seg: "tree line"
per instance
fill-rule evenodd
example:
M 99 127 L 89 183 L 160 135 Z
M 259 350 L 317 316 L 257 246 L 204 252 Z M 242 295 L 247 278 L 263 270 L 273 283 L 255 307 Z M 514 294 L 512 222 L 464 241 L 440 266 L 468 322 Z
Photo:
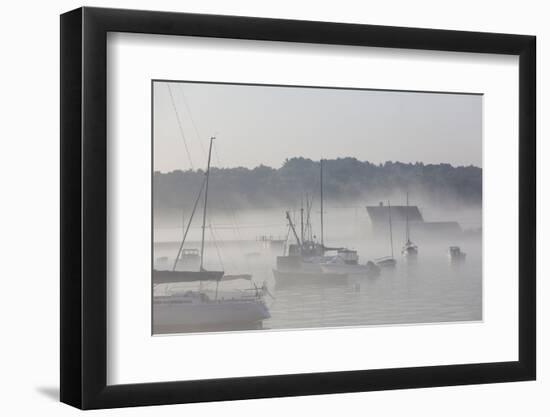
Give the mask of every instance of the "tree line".
M 381 200 L 408 192 L 414 194 L 417 199 L 441 205 L 454 204 L 481 205 L 482 195 L 482 169 L 475 166 L 455 166 L 445 163 L 436 164 L 389 162 L 377 164 L 348 157 L 323 161 L 324 198 L 332 204 Z M 320 162 L 301 157 L 286 159 L 280 169 L 262 165 L 252 168 L 237 167 L 233 168 L 210 168 L 209 209 L 258 209 L 280 207 L 296 207 L 307 193 L 311 198 L 318 199 L 320 179 Z M 191 210 L 205 177 L 205 171 L 199 170 L 177 170 L 167 173 L 153 172 L 153 200 L 155 209 L 178 209 Z

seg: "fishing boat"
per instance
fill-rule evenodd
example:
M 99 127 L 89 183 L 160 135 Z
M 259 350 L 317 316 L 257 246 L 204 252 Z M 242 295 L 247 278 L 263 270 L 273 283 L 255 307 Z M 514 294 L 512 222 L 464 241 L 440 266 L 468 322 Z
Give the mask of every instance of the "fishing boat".
M 465 260 L 466 258 L 466 253 L 462 252 L 459 246 L 450 246 L 448 250 L 448 256 L 450 261 L 453 262 L 461 262 Z
M 409 259 L 416 259 L 418 253 L 418 249 L 417 245 L 413 243 L 410 239 L 409 215 L 409 196 L 407 191 L 406 198 L 406 241 L 403 247 L 401 252 L 403 256 Z
M 155 332 L 182 332 L 197 331 L 234 330 L 244 328 L 256 328 L 261 325 L 262 321 L 270 317 L 268 308 L 264 300 L 264 296 L 268 291 L 265 285 L 260 289 L 252 282 L 252 276 L 248 274 L 234 275 L 226 275 L 224 271 L 212 271 L 204 269 L 205 237 L 212 144 L 215 138 L 211 137 L 205 179 L 196 200 L 173 266 L 171 270 L 153 270 L 153 284 L 171 284 L 189 282 L 198 282 L 198 289 L 166 295 L 155 295 L 153 299 L 153 324 Z M 198 270 L 192 271 L 182 271 L 176 269 L 183 252 L 183 246 L 204 188 L 204 193 L 200 261 Z M 244 279 L 253 283 L 252 293 L 240 291 L 230 297 L 222 297 L 219 293 L 219 286 L 222 281 Z M 214 293 L 208 292 L 204 286 L 212 281 L 215 285 Z
M 289 227 L 293 233 L 297 243 L 288 245 L 288 254 L 276 257 L 276 268 L 272 271 L 277 284 L 278 285 L 297 283 L 314 283 L 347 284 L 347 273 L 339 271 L 335 271 L 331 272 L 323 270 L 322 265 L 333 258 L 332 256 L 327 256 L 325 252 L 343 250 L 343 248 L 329 248 L 319 243 L 312 240 L 301 240 L 297 233 L 293 222 L 289 212 L 286 212 L 286 216 L 289 223 Z
M 396 265 L 396 261 L 394 258 L 393 237 L 392 230 L 391 209 L 391 205 L 388 199 L 388 214 L 389 230 L 390 244 L 391 256 L 388 256 L 375 259 L 375 264 L 381 268 L 394 268 Z
M 311 227 L 310 216 L 312 205 L 306 196 L 306 213 L 304 213 L 303 203 L 300 212 L 300 236 L 289 212 L 285 212 L 290 234 L 291 231 L 296 242 L 288 245 L 286 254 L 276 258 L 276 269 L 272 269 L 277 285 L 292 283 L 315 282 L 324 282 L 338 284 L 347 284 L 348 273 L 340 271 L 324 271 L 322 265 L 338 255 L 339 250 L 342 254 L 348 249 L 328 247 L 324 243 L 324 210 L 323 187 L 323 160 L 320 160 L 320 241 L 316 240 Z M 308 215 L 304 223 L 304 214 Z

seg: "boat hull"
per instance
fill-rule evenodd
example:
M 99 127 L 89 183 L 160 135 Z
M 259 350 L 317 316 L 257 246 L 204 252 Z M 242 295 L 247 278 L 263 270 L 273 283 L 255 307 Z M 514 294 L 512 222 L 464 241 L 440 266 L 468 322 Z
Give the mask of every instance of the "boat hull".
M 418 250 L 415 248 L 411 247 L 409 248 L 405 248 L 402 250 L 402 254 L 406 259 L 415 260 L 418 256 Z
M 455 255 L 449 255 L 448 257 L 451 263 L 457 263 L 464 262 L 466 259 L 466 254 L 462 253 L 461 254 Z
M 208 302 L 195 304 L 191 303 L 172 303 L 166 299 L 161 302 L 153 302 L 153 333 L 163 333 L 217 331 L 223 331 L 261 328 L 263 320 L 270 318 L 270 314 L 266 306 L 263 302 L 239 300 L 229 301 L 225 300 Z
M 153 270 L 153 284 L 179 283 L 184 282 L 209 281 L 221 281 L 225 273 L 222 271 L 182 271 L 160 270 Z
M 387 269 L 391 269 L 396 267 L 397 262 L 396 260 L 392 258 L 387 258 L 389 259 L 385 259 L 377 261 L 376 264 L 378 266 L 381 268 Z

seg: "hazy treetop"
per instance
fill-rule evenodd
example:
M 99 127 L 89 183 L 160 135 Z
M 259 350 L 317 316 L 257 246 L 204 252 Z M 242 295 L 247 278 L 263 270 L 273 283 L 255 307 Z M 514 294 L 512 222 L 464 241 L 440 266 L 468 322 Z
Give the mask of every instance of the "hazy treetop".
M 351 158 L 325 160 L 323 180 L 325 199 L 333 205 L 353 202 L 362 204 L 391 199 L 395 202 L 404 203 L 406 192 L 410 192 L 415 202 L 421 200 L 439 207 L 446 205 L 480 205 L 482 200 L 482 169 L 474 166 L 454 167 L 448 164 L 434 164 L 390 162 L 376 164 Z M 303 157 L 285 160 L 281 168 L 275 169 L 261 165 L 252 169 L 246 168 L 212 168 L 209 195 L 210 208 L 214 210 L 226 207 L 241 209 L 284 207 L 297 207 L 307 194 L 318 201 L 320 186 L 320 163 Z M 154 207 L 165 209 L 183 209 L 190 211 L 204 179 L 204 171 L 200 170 L 179 170 L 168 173 L 155 172 L 153 180 Z

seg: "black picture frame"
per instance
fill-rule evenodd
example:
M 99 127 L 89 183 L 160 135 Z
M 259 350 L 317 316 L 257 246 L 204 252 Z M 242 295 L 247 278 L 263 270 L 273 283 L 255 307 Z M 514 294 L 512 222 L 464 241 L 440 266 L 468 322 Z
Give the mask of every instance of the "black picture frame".
M 61 15 L 61 306 L 60 393 L 62 402 L 85 409 L 322 394 L 532 380 L 536 378 L 536 118 L 536 38 L 532 36 L 273 19 L 84 7 Z M 517 55 L 519 59 L 519 327 L 519 361 L 386 369 L 281 375 L 107 386 L 107 284 L 107 180 L 106 42 L 108 32 L 120 32 L 345 45 Z

